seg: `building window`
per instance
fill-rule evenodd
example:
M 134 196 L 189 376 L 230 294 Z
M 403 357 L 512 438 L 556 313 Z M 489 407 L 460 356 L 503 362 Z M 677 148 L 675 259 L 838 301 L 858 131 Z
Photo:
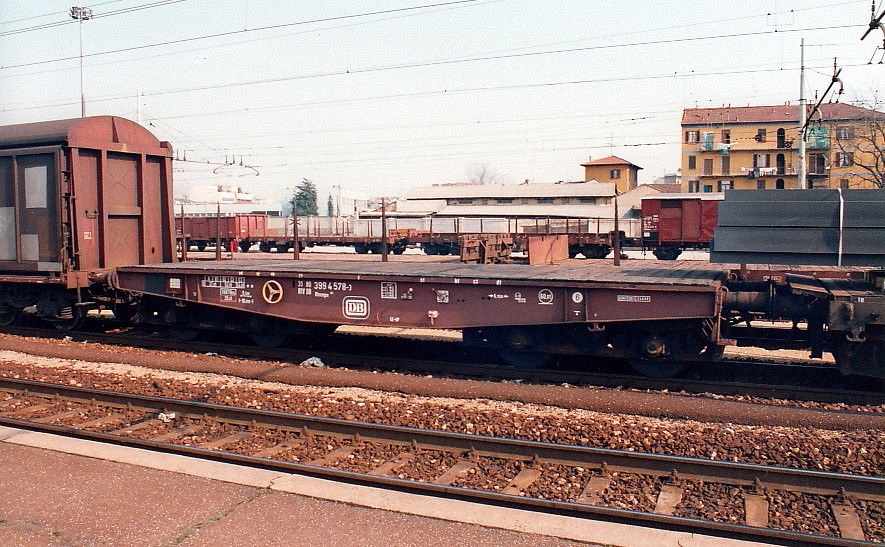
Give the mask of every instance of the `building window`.
M 777 179 L 776 181 L 775 188 L 778 189 L 783 189 L 785 188 L 785 184 L 783 179 Z
M 620 179 L 621 170 L 619 169 L 614 169 L 610 170 L 610 178 L 614 180 L 615 179 Z
M 553 202 L 554 202 L 552 198 L 538 198 L 537 200 L 537 204 L 553 204 Z
M 849 189 L 849 179 L 840 179 L 840 188 L 843 189 Z
M 722 180 L 717 182 L 717 191 L 719 192 L 723 192 L 726 190 L 731 189 L 733 183 L 729 180 Z
M 704 165 L 703 174 L 706 175 L 712 175 L 713 173 L 713 159 L 705 159 L 704 161 Z
M 826 174 L 827 166 L 827 154 L 809 154 L 808 169 L 808 173 L 813 174 Z
M 853 152 L 837 152 L 836 155 L 835 162 L 838 167 L 847 167 L 853 165 Z
M 704 184 L 706 185 L 703 185 L 703 192 L 706 193 L 711 193 L 713 188 L 712 185 L 708 184 Z
M 853 127 L 847 126 L 841 126 L 836 128 L 836 134 L 837 140 L 851 140 L 854 138 L 854 134 Z
M 700 139 L 700 133 L 697 129 L 692 131 L 685 131 L 685 143 L 698 143 Z
M 689 181 L 688 186 L 688 192 L 691 193 L 698 193 L 700 190 L 700 181 L 696 180 L 692 180 L 694 181 Z
M 693 155 L 689 156 L 688 157 L 688 168 L 689 170 L 693 170 L 697 169 L 697 157 Z
M 725 144 L 727 144 L 731 143 L 731 141 L 730 130 L 723 129 L 721 132 L 721 142 Z
M 765 168 L 769 167 L 769 162 L 770 154 L 754 154 L 754 168 Z
M 498 204 L 511 204 L 513 203 L 513 199 L 511 198 L 499 198 L 494 201 Z
M 583 198 L 579 198 L 579 203 L 583 204 L 587 204 L 594 205 L 598 202 L 596 198 L 589 198 L 585 197 Z
M 766 189 L 766 181 L 764 180 L 757 180 L 757 189 L 764 190 Z
M 759 129 L 757 130 L 757 134 L 754 139 L 758 142 L 766 142 L 767 138 L 767 133 L 766 129 Z
M 776 133 L 777 141 L 777 148 L 785 148 L 786 140 L 785 135 L 785 131 L 783 128 L 779 128 Z
M 728 156 L 722 156 L 721 161 L 722 175 L 730 175 L 730 157 Z

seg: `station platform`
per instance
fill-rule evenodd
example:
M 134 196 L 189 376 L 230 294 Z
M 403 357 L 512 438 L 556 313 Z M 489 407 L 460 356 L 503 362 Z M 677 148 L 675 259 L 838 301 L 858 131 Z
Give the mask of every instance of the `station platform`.
M 10 428 L 0 427 L 0 459 L 4 471 L 0 477 L 0 544 L 7 546 L 58 545 L 216 545 L 257 547 L 267 545 L 354 546 L 426 546 L 471 545 L 567 547 L 582 545 L 667 546 L 738 546 L 746 542 L 574 518 L 543 515 L 525 511 L 427 497 L 245 467 Z

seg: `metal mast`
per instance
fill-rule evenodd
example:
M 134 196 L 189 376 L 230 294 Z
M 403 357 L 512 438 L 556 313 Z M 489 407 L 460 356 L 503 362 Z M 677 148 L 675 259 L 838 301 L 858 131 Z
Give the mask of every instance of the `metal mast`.
M 797 165 L 798 169 L 797 186 L 798 189 L 806 189 L 807 185 L 806 158 L 806 144 L 805 135 L 807 126 L 805 96 L 804 73 L 805 69 L 804 62 L 804 38 L 802 38 L 800 47 L 801 51 L 800 58 L 800 92 L 799 105 L 800 115 L 799 119 L 798 150 L 798 160 Z

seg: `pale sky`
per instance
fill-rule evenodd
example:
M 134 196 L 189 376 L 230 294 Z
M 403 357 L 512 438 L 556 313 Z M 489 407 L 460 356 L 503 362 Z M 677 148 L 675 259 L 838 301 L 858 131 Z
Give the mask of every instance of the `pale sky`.
M 870 1 L 745 0 L 741 2 L 682 1 L 414 0 L 291 1 L 247 0 L 97 0 L 89 4 L 95 17 L 82 23 L 87 115 L 115 115 L 138 119 L 189 161 L 175 163 L 176 196 L 192 185 L 222 184 L 276 199 L 306 177 L 316 182 L 321 203 L 336 186 L 374 196 L 398 196 L 411 187 L 469 180 L 482 166 L 500 183 L 572 181 L 583 179 L 582 161 L 614 154 L 641 166 L 640 183 L 677 170 L 680 163 L 680 123 L 682 108 L 782 104 L 799 100 L 800 39 L 805 38 L 808 99 L 828 86 L 835 57 L 842 70 L 843 102 L 869 100 L 881 92 L 885 66 L 881 64 L 881 31 L 859 41 L 870 20 Z M 69 15 L 70 0 L 0 0 L 0 125 L 80 116 L 79 28 Z M 254 168 L 223 167 L 226 157 Z

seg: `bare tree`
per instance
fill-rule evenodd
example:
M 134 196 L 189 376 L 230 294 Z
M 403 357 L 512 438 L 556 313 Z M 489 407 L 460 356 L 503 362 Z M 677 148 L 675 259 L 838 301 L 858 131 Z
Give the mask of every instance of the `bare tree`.
M 490 167 L 487 163 L 482 163 L 480 164 L 474 164 L 471 172 L 469 176 L 469 183 L 477 185 L 489 185 L 497 183 L 498 176 Z
M 852 165 L 857 175 L 860 179 L 876 188 L 885 188 L 885 112 L 879 111 L 875 108 L 882 105 L 875 98 L 868 110 L 868 115 L 841 131 L 837 129 L 835 137 L 836 147 L 846 165 Z

